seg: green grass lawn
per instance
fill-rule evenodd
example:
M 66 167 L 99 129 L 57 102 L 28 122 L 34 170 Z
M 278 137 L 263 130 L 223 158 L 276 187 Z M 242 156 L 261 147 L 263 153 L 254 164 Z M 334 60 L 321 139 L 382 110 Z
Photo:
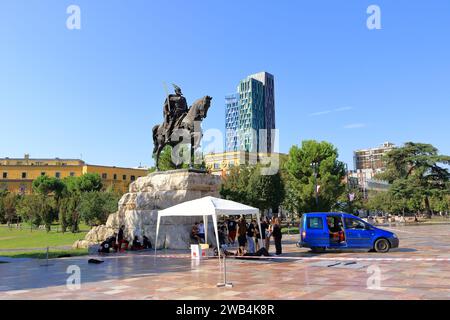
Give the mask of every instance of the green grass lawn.
M 84 238 L 87 232 L 86 231 L 74 234 L 70 232 L 62 233 L 53 229 L 48 233 L 44 230 L 35 230 L 31 231 L 27 228 L 19 229 L 14 228 L 10 229 L 4 226 L 0 226 L 0 251 L 6 249 L 20 249 L 35 248 L 54 247 L 71 246 L 76 241 Z
M 3 252 L 0 251 L 0 257 L 21 258 L 46 259 L 47 254 L 45 250 L 38 251 L 34 250 L 29 250 L 31 251 Z M 49 249 L 49 259 L 59 258 L 67 256 L 81 256 L 89 254 L 87 249 L 76 249 L 78 250 L 72 249 L 65 250 L 59 249 Z
M 23 225 L 23 229 L 10 228 L 4 225 L 0 225 L 0 256 L 18 258 L 31 258 L 46 259 L 46 247 L 51 247 L 49 251 L 49 258 L 56 258 L 69 255 L 74 256 L 86 255 L 88 250 L 76 250 L 62 247 L 71 247 L 75 241 L 83 239 L 90 228 L 86 226 L 80 226 L 80 230 L 87 230 L 82 232 L 74 234 L 70 232 L 62 233 L 57 231 L 57 226 L 52 226 L 52 230 L 48 233 L 44 230 L 33 229 L 31 232 L 29 226 Z
M 289 228 L 285 227 L 284 229 L 283 227 L 281 231 L 283 235 L 295 235 L 299 234 L 299 228 L 297 227 L 291 227 Z

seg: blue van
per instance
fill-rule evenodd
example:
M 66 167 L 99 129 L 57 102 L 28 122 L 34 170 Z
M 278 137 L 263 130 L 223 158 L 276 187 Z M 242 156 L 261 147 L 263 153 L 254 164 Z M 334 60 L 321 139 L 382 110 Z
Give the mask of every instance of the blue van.
M 353 215 L 344 213 L 307 213 L 302 216 L 300 227 L 300 240 L 299 247 L 311 248 L 313 252 L 323 252 L 327 249 L 367 249 L 382 253 L 387 253 L 390 249 L 399 247 L 399 240 L 396 234 L 373 226 Z

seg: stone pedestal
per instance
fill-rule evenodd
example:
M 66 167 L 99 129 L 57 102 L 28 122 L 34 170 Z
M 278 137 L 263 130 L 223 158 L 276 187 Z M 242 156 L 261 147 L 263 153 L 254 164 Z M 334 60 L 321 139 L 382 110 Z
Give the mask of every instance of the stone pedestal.
M 155 172 L 145 177 L 141 177 L 130 185 L 129 192 L 123 196 L 119 202 L 118 212 L 109 216 L 106 225 L 94 228 L 87 235 L 85 239 L 74 244 L 74 247 L 84 247 L 101 242 L 118 230 L 121 225 L 125 225 L 125 236 L 131 242 L 136 235 L 141 241 L 143 234 L 149 238 L 154 247 L 155 240 L 158 211 L 185 202 L 208 196 L 219 197 L 220 177 L 194 170 L 174 170 L 163 172 Z M 193 225 L 200 217 L 165 217 L 161 219 L 160 234 L 156 248 L 177 249 L 188 249 L 190 242 L 190 233 Z M 209 243 L 215 244 L 214 229 L 210 220 L 208 232 Z

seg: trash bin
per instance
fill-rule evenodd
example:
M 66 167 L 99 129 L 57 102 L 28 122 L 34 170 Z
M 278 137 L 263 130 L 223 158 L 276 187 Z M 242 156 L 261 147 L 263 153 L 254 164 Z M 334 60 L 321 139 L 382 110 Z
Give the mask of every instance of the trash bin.
M 205 244 L 202 244 L 198 245 L 191 245 L 191 259 L 203 259 L 207 257 L 208 253 L 209 245 Z

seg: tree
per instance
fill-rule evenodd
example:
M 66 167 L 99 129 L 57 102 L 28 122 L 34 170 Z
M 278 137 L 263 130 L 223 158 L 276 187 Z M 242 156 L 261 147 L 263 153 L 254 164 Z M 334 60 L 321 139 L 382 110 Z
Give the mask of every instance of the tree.
M 6 213 L 3 201 L 4 201 L 4 199 L 8 193 L 8 191 L 3 189 L 0 189 L 0 224 L 2 224 L 6 223 Z
M 18 196 L 12 193 L 9 193 L 4 196 L 2 201 L 2 205 L 4 212 L 4 219 L 7 223 L 9 225 L 18 218 L 17 217 L 16 207 L 18 199 Z
M 47 232 L 51 231 L 51 225 L 53 221 L 58 215 L 59 206 L 59 202 L 64 191 L 66 187 L 63 181 L 59 179 L 53 177 L 49 177 L 45 175 L 37 178 L 33 181 L 33 191 L 39 196 L 40 204 L 40 209 L 39 214 L 41 217 L 42 221 L 45 225 Z
M 366 208 L 366 204 L 365 201 L 364 196 L 360 189 L 356 187 L 352 188 L 347 188 L 345 192 L 340 195 L 338 199 L 338 204 L 332 209 L 341 210 L 350 213 L 354 214 L 358 210 Z
M 119 198 L 118 195 L 112 192 L 103 192 L 94 191 L 90 192 L 86 192 L 82 194 L 81 199 L 79 206 L 79 211 L 82 218 L 88 225 L 93 226 L 99 224 L 104 224 L 110 214 L 117 211 L 117 206 Z
M 394 185 L 390 191 L 395 198 L 403 201 L 408 200 L 411 208 L 425 211 L 430 218 L 432 214 L 432 208 L 429 199 L 439 194 L 450 194 L 449 182 L 450 180 L 450 173 L 444 165 L 450 165 L 450 156 L 440 155 L 438 149 L 429 144 L 407 142 L 403 147 L 394 149 L 385 156 L 386 166 L 387 168 L 385 172 L 378 175 L 377 178 L 388 181 Z
M 41 225 L 42 221 L 41 215 L 39 214 L 41 210 L 41 203 L 39 195 L 33 194 L 31 195 L 25 195 L 21 197 L 17 205 L 17 213 L 23 221 L 30 223 L 31 231 L 33 226 L 37 226 Z
M 327 142 L 318 142 L 313 140 L 303 141 L 301 147 L 293 146 L 290 150 L 288 159 L 285 164 L 283 169 L 285 170 L 286 198 L 283 204 L 288 210 L 299 213 L 318 211 L 329 211 L 335 205 L 345 189 L 343 182 L 345 175 L 345 166 L 343 162 L 338 161 L 338 151 L 333 145 Z M 316 169 L 318 190 L 319 205 L 317 207 L 315 196 L 315 184 L 314 169 L 311 163 L 317 163 L 318 165 Z
M 180 169 L 187 169 L 191 167 L 188 161 L 180 163 L 174 163 L 172 157 L 172 152 L 173 148 L 170 146 L 165 146 L 160 155 L 159 164 L 159 171 L 166 171 Z M 180 161 L 184 160 L 184 155 L 190 155 L 190 145 L 182 145 L 179 151 Z M 205 168 L 205 163 L 203 160 L 201 164 L 194 164 L 192 168 L 199 169 Z M 156 171 L 156 168 L 152 168 L 150 173 Z M 186 158 L 189 159 L 189 156 Z M 194 159 L 191 160 L 194 161 Z
M 103 187 L 103 186 L 100 175 L 98 174 L 87 173 L 75 179 L 75 186 L 74 186 L 77 192 L 84 192 L 101 191 Z
M 247 191 L 249 203 L 253 206 L 260 209 L 261 212 L 271 209 L 276 213 L 284 199 L 285 192 L 284 191 L 284 185 L 282 181 L 280 172 L 273 175 L 261 175 L 261 165 L 256 165 L 251 172 L 250 178 L 247 185 Z
M 221 185 L 220 193 L 223 198 L 241 203 L 250 204 L 250 198 L 247 192 L 248 190 L 247 186 L 251 175 L 251 167 L 242 165 L 231 168 L 229 175 L 225 177 L 223 182 Z
M 59 220 L 61 227 L 64 233 L 69 226 L 72 233 L 77 233 L 79 230 L 79 224 L 82 217 L 80 210 L 80 208 L 83 196 L 86 193 L 99 192 L 103 189 L 103 185 L 101 181 L 101 177 L 97 174 L 88 173 L 78 177 L 68 177 L 64 179 L 64 182 L 66 187 L 63 193 L 63 198 L 59 206 Z
M 261 212 L 271 209 L 278 213 L 278 209 L 284 198 L 284 187 L 280 173 L 273 175 L 261 175 L 261 165 L 251 166 L 240 165 L 240 166 L 231 168 L 229 176 L 225 177 L 221 187 L 220 193 L 223 198 L 242 203 L 255 207 L 261 210 Z

